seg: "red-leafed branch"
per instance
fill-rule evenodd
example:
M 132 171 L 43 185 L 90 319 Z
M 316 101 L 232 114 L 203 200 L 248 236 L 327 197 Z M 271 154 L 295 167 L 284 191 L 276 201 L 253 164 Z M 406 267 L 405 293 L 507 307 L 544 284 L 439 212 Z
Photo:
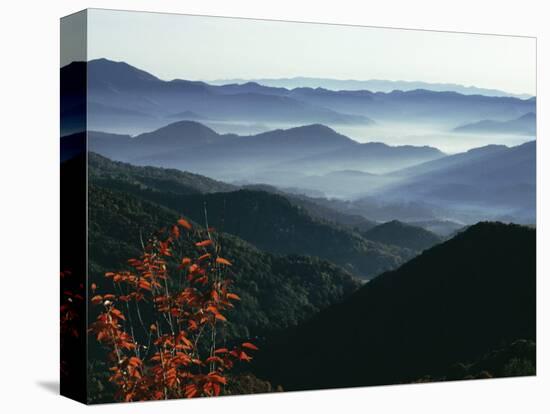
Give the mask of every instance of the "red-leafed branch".
M 127 260 L 131 271 L 109 272 L 104 276 L 113 282 L 113 293 L 98 293 L 95 285 L 91 286 L 91 302 L 101 310 L 89 330 L 108 351 L 110 378 L 116 389 L 115 398 L 124 401 L 132 401 L 220 395 L 228 381 L 228 373 L 237 361 L 251 361 L 250 351 L 258 350 L 250 341 L 231 348 L 219 347 L 218 326 L 227 323 L 227 314 L 240 298 L 231 291 L 231 280 L 226 276 L 232 263 L 221 255 L 221 247 L 212 228 L 202 232 L 194 229 L 188 221 L 182 218 L 176 224 L 152 237 L 144 247 L 142 257 Z

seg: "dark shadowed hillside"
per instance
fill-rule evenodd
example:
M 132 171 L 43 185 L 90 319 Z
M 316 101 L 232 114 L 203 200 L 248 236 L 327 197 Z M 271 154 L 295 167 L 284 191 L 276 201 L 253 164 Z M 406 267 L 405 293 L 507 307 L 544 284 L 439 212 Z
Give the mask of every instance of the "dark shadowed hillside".
M 404 223 L 396 220 L 394 220 L 379 225 L 369 230 L 362 233 L 364 237 L 370 240 L 420 251 L 431 247 L 443 241 L 439 236 L 423 228 Z
M 283 386 L 287 390 L 296 390 L 399 383 L 415 381 L 427 375 L 434 377 L 443 376 L 454 363 L 472 362 L 504 344 L 520 339 L 535 340 L 536 318 L 536 267 L 535 230 L 520 226 L 495 223 L 479 223 L 448 241 L 432 248 L 394 271 L 385 273 L 367 284 L 347 300 L 320 313 L 317 317 L 293 330 L 287 332 L 262 348 L 263 354 L 258 361 L 257 370 L 263 377 Z

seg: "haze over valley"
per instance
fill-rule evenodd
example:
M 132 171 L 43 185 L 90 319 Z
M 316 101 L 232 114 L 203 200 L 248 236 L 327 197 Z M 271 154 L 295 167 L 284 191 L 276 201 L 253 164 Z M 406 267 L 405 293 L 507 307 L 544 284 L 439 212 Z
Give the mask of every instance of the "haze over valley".
M 88 105 L 89 149 L 111 159 L 138 165 L 171 168 L 200 174 L 243 188 L 256 185 L 267 185 L 280 192 L 306 197 L 337 211 L 355 214 L 380 223 L 394 219 L 412 223 L 456 223 L 451 228 L 472 224 L 482 220 L 498 220 L 532 224 L 535 220 L 535 98 L 475 95 L 421 89 L 405 91 L 378 92 L 299 87 L 289 89 L 252 83 L 217 85 L 181 80 L 165 81 L 125 63 L 101 59 L 88 62 Z M 75 62 L 63 68 L 68 79 L 79 70 L 81 63 Z M 70 119 L 71 110 L 65 109 Z
M 331 127 L 359 142 L 382 142 L 392 145 L 433 145 L 448 153 L 459 152 L 489 143 L 511 145 L 516 145 L 534 138 L 534 119 L 526 119 L 513 128 L 497 127 L 496 134 L 482 124 L 511 122 L 527 114 L 534 117 L 536 103 L 535 98 L 524 99 L 506 96 L 464 95 L 456 92 L 421 89 L 385 92 L 373 92 L 366 90 L 332 90 L 321 88 L 298 87 L 291 89 L 265 86 L 257 83 L 211 85 L 204 82 L 180 80 L 165 81 L 125 63 L 99 59 L 88 63 L 88 126 L 93 130 L 134 135 L 153 130 L 179 120 L 194 120 L 211 127 L 219 133 L 255 134 L 281 128 L 285 129 L 313 123 L 318 123 Z M 77 72 L 79 63 L 75 63 L 64 68 L 70 78 L 71 72 Z M 481 128 L 463 128 L 481 122 Z

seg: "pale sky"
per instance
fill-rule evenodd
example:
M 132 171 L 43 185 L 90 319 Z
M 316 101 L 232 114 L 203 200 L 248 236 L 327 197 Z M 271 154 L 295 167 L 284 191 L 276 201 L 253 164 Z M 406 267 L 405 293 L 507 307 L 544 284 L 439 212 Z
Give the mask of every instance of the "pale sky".
M 88 16 L 88 59 L 103 58 L 126 62 L 166 80 L 177 78 L 193 80 L 279 78 L 300 76 L 359 80 L 378 79 L 454 83 L 470 86 L 498 89 L 513 93 L 536 94 L 536 42 L 534 38 L 375 28 L 337 25 L 296 23 L 227 18 L 91 9 Z

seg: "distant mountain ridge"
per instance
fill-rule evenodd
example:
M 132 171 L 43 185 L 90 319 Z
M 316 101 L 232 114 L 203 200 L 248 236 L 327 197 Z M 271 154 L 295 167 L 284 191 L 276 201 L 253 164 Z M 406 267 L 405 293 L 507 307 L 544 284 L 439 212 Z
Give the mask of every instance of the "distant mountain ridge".
M 332 172 L 344 170 L 353 170 L 365 173 L 384 173 L 405 167 L 406 166 L 437 159 L 446 156 L 443 152 L 436 148 L 428 146 L 418 146 L 406 145 L 392 146 L 378 142 L 368 142 L 357 145 L 339 148 L 332 151 L 312 155 L 294 160 L 285 164 L 287 168 L 297 168 L 305 172 L 312 172 L 322 170 L 324 166 L 331 165 Z
M 164 81 L 146 72 L 131 66 L 124 62 L 116 62 L 105 59 L 96 59 L 88 62 L 88 92 L 90 102 L 146 113 L 157 120 L 143 120 L 142 130 L 153 127 L 157 127 L 164 123 L 163 119 L 174 118 L 175 114 L 182 113 L 186 116 L 191 113 L 205 114 L 209 118 L 232 120 L 284 122 L 319 122 L 368 124 L 373 122 L 368 117 L 355 114 L 343 114 L 328 108 L 314 105 L 294 99 L 286 94 L 277 93 L 273 88 L 261 89 L 244 86 L 237 91 L 227 88 L 207 84 L 203 82 L 177 79 L 170 81 Z M 113 123 L 99 113 L 90 112 L 89 121 L 92 129 L 104 129 Z M 124 117 L 119 117 L 118 122 L 119 126 L 125 123 Z M 70 71 L 72 64 L 67 66 L 65 71 Z
M 89 103 L 131 111 L 125 116 L 122 110 L 116 120 L 101 111 L 89 110 L 88 123 L 91 129 L 131 133 L 161 127 L 169 119 L 176 119 L 173 114 L 201 114 L 213 120 L 238 122 L 281 123 L 289 125 L 299 123 L 320 123 L 330 125 L 371 125 L 375 122 L 381 122 L 414 120 L 455 126 L 482 119 L 507 120 L 536 110 L 536 99 L 521 99 L 505 96 L 466 95 L 454 92 L 419 89 L 404 91 L 394 90 L 390 92 L 352 91 L 302 87 L 291 89 L 265 86 L 250 82 L 240 85 L 212 85 L 204 82 L 183 80 L 164 81 L 124 62 L 115 62 L 105 59 L 98 59 L 87 62 Z M 62 68 L 62 72 L 70 78 L 70 71 L 78 68 L 76 63 Z M 132 114 L 137 112 L 147 114 L 143 119 L 137 120 Z
M 454 131 L 466 133 L 479 133 L 502 134 L 510 134 L 529 135 L 534 136 L 536 133 L 536 116 L 534 112 L 530 112 L 518 118 L 506 121 L 484 120 L 464 125 L 454 128 Z
M 423 89 L 442 92 L 448 91 L 471 95 L 481 95 L 502 97 L 505 96 L 527 99 L 533 97 L 528 94 L 517 94 L 495 89 L 482 88 L 473 86 L 468 86 L 452 83 L 435 83 L 416 81 L 398 81 L 375 79 L 365 80 L 339 79 L 304 77 L 293 77 L 291 78 L 264 78 L 247 80 L 241 79 L 214 80 L 207 83 L 215 85 L 243 84 L 254 83 L 266 86 L 292 89 L 300 87 L 317 88 L 323 88 L 336 91 L 341 90 L 367 90 L 375 92 L 390 92 L 397 90 L 408 91 L 418 89 Z
M 415 166 L 393 174 L 402 175 L 402 179 L 369 195 L 386 200 L 414 202 L 421 201 L 445 209 L 457 209 L 485 211 L 495 219 L 530 224 L 536 221 L 536 141 L 530 141 L 513 147 L 491 146 L 454 155 Z

